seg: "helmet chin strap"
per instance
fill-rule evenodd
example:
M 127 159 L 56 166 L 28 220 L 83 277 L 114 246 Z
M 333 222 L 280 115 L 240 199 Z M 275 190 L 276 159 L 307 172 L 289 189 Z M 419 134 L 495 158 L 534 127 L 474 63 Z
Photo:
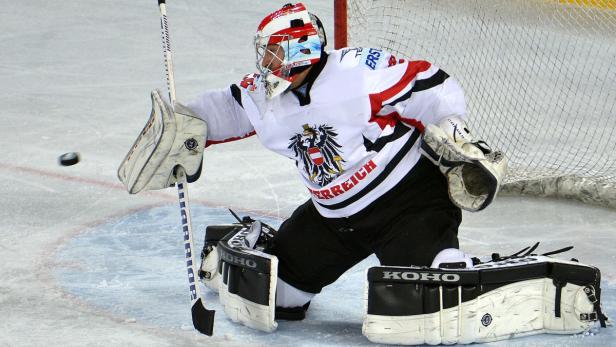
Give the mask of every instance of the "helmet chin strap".
M 311 67 L 313 65 L 307 65 L 303 66 L 295 67 L 290 70 L 290 74 L 291 76 L 300 74 Z
M 298 75 L 291 83 L 287 80 L 274 76 L 270 76 L 265 78 L 266 86 L 266 95 L 271 99 L 285 92 L 296 89 L 305 84 L 306 84 L 310 69 L 309 68 L 313 66 L 306 66 L 298 73 L 294 75 Z M 281 84 L 287 84 L 286 88 L 282 89 L 277 87 Z
M 308 70 L 313 66 L 311 65 L 307 66 L 303 66 L 295 68 L 294 67 L 291 71 L 293 75 L 298 75 L 297 77 L 291 84 L 287 90 L 294 89 L 296 89 L 300 87 L 306 83 L 306 78 L 309 74 Z

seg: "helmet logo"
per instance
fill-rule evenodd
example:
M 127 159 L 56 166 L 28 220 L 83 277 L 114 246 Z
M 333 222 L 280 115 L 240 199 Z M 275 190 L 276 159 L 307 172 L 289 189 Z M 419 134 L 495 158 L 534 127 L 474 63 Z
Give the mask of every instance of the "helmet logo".
M 301 19 L 292 19 L 290 22 L 290 27 L 293 28 L 300 27 L 304 26 L 304 21 Z

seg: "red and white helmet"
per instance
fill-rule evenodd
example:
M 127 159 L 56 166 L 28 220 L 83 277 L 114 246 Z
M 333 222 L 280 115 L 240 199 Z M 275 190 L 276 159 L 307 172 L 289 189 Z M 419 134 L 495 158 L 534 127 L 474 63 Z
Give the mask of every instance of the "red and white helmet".
M 256 63 L 258 69 L 262 75 L 265 83 L 266 94 L 271 98 L 280 94 L 288 89 L 299 73 L 320 60 L 324 36 L 322 28 L 317 28 L 305 7 L 301 2 L 296 4 L 286 4 L 280 9 L 270 14 L 263 19 L 259 26 L 255 37 Z M 321 29 L 321 38 L 319 29 Z

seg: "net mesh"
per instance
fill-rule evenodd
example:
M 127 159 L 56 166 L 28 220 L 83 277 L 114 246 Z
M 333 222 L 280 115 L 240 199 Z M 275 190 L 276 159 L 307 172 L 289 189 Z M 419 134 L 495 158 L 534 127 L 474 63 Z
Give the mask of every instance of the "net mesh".
M 455 77 L 465 89 L 472 131 L 494 147 L 502 149 L 509 158 L 508 183 L 543 180 L 551 182 L 583 182 L 597 186 L 613 186 L 616 181 L 616 11 L 616 0 L 442 0 L 348 0 L 348 41 L 350 46 L 379 47 L 387 49 L 400 57 L 428 60 Z M 580 190 L 589 190 L 585 184 Z

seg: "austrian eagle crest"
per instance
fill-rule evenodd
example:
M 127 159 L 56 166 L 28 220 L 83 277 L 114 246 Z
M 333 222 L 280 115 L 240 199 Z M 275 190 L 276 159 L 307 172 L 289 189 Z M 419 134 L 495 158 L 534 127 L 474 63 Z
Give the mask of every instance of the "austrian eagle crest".
M 327 125 L 311 126 L 304 124 L 302 133 L 295 134 L 290 140 L 288 148 L 293 150 L 296 158 L 297 166 L 301 162 L 311 181 L 317 183 L 321 186 L 325 186 L 336 178 L 343 170 L 342 164 L 345 162 L 340 155 L 341 147 L 336 140 L 337 134 L 333 127 Z

